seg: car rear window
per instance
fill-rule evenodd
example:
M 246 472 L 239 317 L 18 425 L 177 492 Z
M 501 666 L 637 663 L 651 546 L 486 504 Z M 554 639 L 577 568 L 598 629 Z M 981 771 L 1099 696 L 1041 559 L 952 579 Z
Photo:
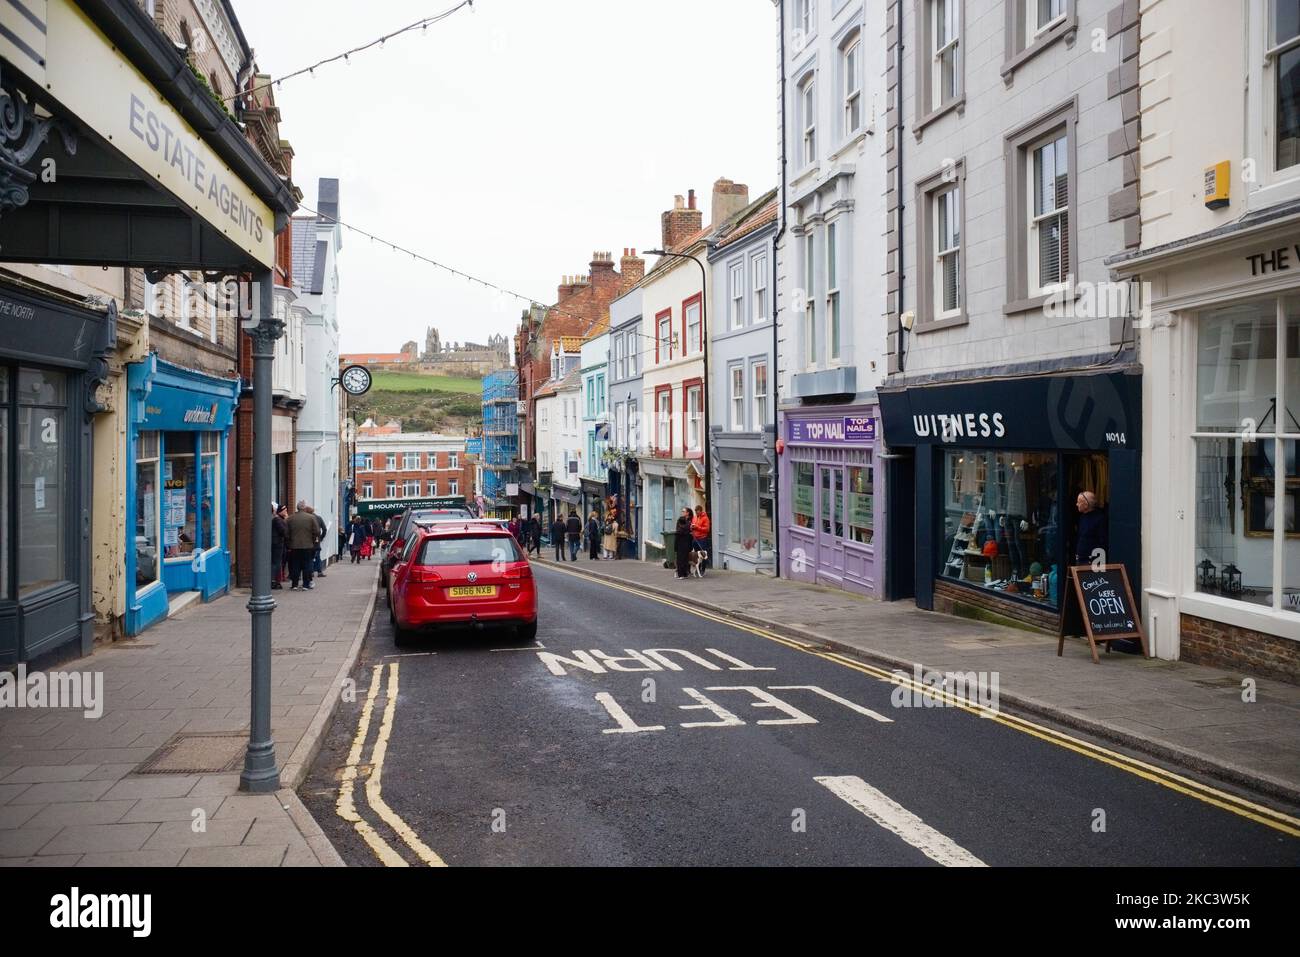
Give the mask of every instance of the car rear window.
M 467 536 L 429 538 L 424 543 L 418 564 L 428 566 L 475 564 L 489 564 L 495 562 L 515 562 L 524 560 L 510 535 L 475 535 Z

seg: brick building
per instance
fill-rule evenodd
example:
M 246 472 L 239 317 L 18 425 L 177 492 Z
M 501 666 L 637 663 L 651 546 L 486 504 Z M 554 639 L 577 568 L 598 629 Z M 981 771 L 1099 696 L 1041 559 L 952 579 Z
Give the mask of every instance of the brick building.
M 624 249 L 617 271 L 610 252 L 595 252 L 589 265 L 589 274 L 582 276 L 564 276 L 559 286 L 555 304 L 545 311 L 531 310 L 525 313 L 517 330 L 514 344 L 515 366 L 518 374 L 520 407 L 522 411 L 520 461 L 532 464 L 536 458 L 536 431 L 533 399 L 538 389 L 551 376 L 551 364 L 555 341 L 565 336 L 584 338 L 608 323 L 610 303 L 644 276 L 645 264 L 634 249 Z
M 467 437 L 424 432 L 394 434 L 369 428 L 369 422 L 358 430 L 356 476 L 358 505 L 364 508 L 366 502 L 458 496 L 473 500 L 475 469 L 466 452 Z

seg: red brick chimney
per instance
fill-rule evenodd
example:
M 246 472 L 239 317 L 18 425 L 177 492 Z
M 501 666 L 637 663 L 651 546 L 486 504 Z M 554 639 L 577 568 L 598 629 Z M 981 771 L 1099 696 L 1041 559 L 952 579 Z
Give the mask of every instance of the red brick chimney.
M 712 194 L 711 225 L 715 227 L 719 226 L 732 216 L 749 205 L 749 194 L 747 185 L 733 182 L 725 178 L 719 178 L 713 185 Z
M 590 264 L 590 278 L 593 288 L 597 290 L 616 289 L 620 282 L 620 278 L 614 267 L 611 251 L 595 251 Z
M 661 219 L 663 249 L 668 250 L 674 249 L 685 239 L 700 230 L 702 226 L 702 211 L 696 208 L 694 189 L 689 191 L 689 206 L 680 195 L 675 196 L 674 208 L 663 213 Z
M 620 262 L 620 270 L 624 289 L 629 288 L 644 277 L 645 269 L 645 261 L 636 255 L 636 249 L 624 249 Z

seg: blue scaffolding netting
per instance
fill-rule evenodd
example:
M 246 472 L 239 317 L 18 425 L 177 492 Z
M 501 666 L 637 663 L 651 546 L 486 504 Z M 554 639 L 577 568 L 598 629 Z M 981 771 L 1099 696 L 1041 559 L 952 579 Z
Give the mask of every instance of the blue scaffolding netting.
M 516 372 L 511 368 L 491 373 L 484 377 L 482 387 L 483 446 L 482 458 L 484 469 L 483 481 L 485 498 L 494 499 L 504 494 L 504 488 L 518 455 L 518 385 Z

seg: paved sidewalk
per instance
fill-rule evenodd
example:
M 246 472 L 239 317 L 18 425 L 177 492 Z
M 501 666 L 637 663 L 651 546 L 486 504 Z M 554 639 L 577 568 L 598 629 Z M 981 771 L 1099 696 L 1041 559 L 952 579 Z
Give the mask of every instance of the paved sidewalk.
M 342 681 L 357 655 L 375 598 L 377 562 L 334 565 L 311 592 L 274 591 L 278 604 L 273 618 L 272 725 L 283 790 L 271 795 L 239 794 L 238 773 L 138 774 L 138 766 L 179 732 L 228 732 L 246 737 L 249 728 L 250 632 L 247 589 L 206 604 L 196 604 L 132 640 L 97 646 L 92 656 L 52 669 L 103 675 L 103 715 L 92 720 L 76 709 L 0 708 L 0 865 L 166 866 L 342 866 L 342 861 L 293 791 L 305 776 L 337 703 Z
M 1056 637 L 916 609 L 912 602 L 879 602 L 829 588 L 747 573 L 710 570 L 705 578 L 676 581 L 674 571 L 646 561 L 590 561 L 581 555 L 575 564 L 543 558 L 545 564 L 636 586 L 787 635 L 823 644 L 839 652 L 911 674 L 914 667 L 941 672 L 998 672 L 1001 702 L 1168 761 L 1300 805 L 1300 687 L 1274 679 L 1256 678 L 1256 702 L 1242 702 L 1242 681 L 1246 674 L 1197 665 L 1111 653 L 1094 665 L 1086 642 L 1070 640 L 1058 659 Z

